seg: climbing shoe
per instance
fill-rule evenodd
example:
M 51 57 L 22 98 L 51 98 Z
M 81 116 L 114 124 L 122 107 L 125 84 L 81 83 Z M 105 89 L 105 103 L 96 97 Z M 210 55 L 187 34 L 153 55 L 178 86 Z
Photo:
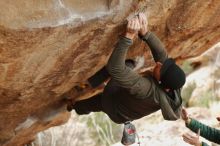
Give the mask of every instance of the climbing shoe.
M 136 129 L 134 125 L 130 122 L 126 122 L 125 124 L 124 122 L 124 126 L 123 135 L 121 141 L 122 144 L 125 145 L 130 145 L 135 143 L 136 133 Z
M 67 111 L 71 112 L 72 110 L 73 108 L 74 110 L 75 100 L 76 99 L 68 99 L 66 100 L 67 104 Z

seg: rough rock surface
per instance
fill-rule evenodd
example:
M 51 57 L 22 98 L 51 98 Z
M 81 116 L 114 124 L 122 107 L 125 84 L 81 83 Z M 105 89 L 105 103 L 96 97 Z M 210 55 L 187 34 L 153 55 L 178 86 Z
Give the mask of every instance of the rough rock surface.
M 149 19 L 150 30 L 154 31 L 163 41 L 171 56 L 181 60 L 199 55 L 220 40 L 220 1 L 218 0 L 122 0 L 59 0 L 55 1 L 47 0 L 42 0 L 38 1 L 32 0 L 27 1 L 23 0 L 16 1 L 12 0 L 2 0 L 0 3 L 1 10 L 0 21 L 0 98 L 0 144 L 5 146 L 16 145 L 22 145 L 32 140 L 37 132 L 46 129 L 51 126 L 62 124 L 68 120 L 69 114 L 64 111 L 63 94 L 71 91 L 71 95 L 75 98 L 80 95 L 75 94 L 72 88 L 84 81 L 91 76 L 106 63 L 111 52 L 120 35 L 124 32 L 125 19 L 129 16 L 144 9 L 147 12 Z M 144 48 L 143 43 L 136 41 L 129 54 L 130 57 L 139 56 L 143 54 Z M 146 63 L 148 65 L 153 61 L 149 58 Z

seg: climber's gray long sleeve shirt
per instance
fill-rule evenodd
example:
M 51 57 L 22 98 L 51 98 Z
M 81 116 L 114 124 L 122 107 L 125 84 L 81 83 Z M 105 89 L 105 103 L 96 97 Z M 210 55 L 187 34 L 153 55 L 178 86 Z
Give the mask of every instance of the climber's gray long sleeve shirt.
M 107 69 L 112 78 L 106 87 L 104 91 L 104 98 L 112 98 L 112 104 L 114 111 L 106 109 L 105 112 L 109 115 L 111 119 L 117 123 L 122 123 L 128 120 L 134 120 L 150 114 L 160 109 L 161 109 L 163 116 L 166 120 L 177 120 L 180 116 L 180 110 L 182 101 L 180 95 L 180 90 L 175 90 L 174 93 L 175 97 L 171 98 L 168 95 L 160 86 L 154 77 L 150 74 L 143 76 L 140 75 L 125 65 L 125 61 L 127 52 L 132 43 L 132 40 L 122 37 L 117 44 L 115 49 L 110 57 L 107 65 Z M 155 61 L 164 62 L 168 57 L 167 53 L 159 39 L 152 33 L 148 32 L 143 40 L 147 43 L 150 48 Z M 119 114 L 121 116 L 126 119 L 120 120 L 115 118 L 115 114 Z M 107 103 L 103 105 L 105 109 Z

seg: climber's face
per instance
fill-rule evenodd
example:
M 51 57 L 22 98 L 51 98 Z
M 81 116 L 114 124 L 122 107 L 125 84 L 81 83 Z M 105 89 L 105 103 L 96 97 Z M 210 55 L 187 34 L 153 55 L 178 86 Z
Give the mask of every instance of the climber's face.
M 153 72 L 153 76 L 157 79 L 158 83 L 160 80 L 160 70 L 162 66 L 162 63 L 158 62 L 156 62 Z

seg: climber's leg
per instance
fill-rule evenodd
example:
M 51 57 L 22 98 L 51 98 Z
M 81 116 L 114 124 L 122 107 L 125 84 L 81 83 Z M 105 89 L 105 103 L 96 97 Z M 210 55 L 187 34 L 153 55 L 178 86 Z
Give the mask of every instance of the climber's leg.
M 74 107 L 76 101 L 74 101 L 76 100 L 72 98 L 68 99 L 69 98 L 64 98 L 64 99 L 67 104 L 67 108 L 66 106 L 67 110 L 67 111 L 71 112 Z
M 97 87 L 107 80 L 110 76 L 107 70 L 106 70 L 105 66 L 102 68 L 92 76 L 88 79 L 89 84 L 94 88 Z
M 101 93 L 85 100 L 80 100 L 82 101 L 75 102 L 75 99 L 72 100 L 70 99 L 67 104 L 67 110 L 70 111 L 73 109 L 75 109 L 78 114 L 87 114 L 91 112 L 96 112 L 103 111 L 101 100 L 102 96 L 102 93 Z M 96 74 L 89 78 L 88 81 L 90 85 L 93 88 L 97 87 L 107 80 L 110 76 L 105 67 L 101 68 Z M 135 61 L 129 59 L 125 61 L 126 66 L 127 66 L 133 69 L 135 66 Z M 76 86 L 75 88 L 78 92 L 82 92 L 89 86 L 80 85 L 78 86 Z
M 101 92 L 100 94 L 98 94 L 92 97 L 85 100 L 78 101 L 73 105 L 73 109 L 75 109 L 76 113 L 80 115 L 87 114 L 89 114 L 91 112 L 99 112 L 103 110 L 101 102 L 102 94 Z

